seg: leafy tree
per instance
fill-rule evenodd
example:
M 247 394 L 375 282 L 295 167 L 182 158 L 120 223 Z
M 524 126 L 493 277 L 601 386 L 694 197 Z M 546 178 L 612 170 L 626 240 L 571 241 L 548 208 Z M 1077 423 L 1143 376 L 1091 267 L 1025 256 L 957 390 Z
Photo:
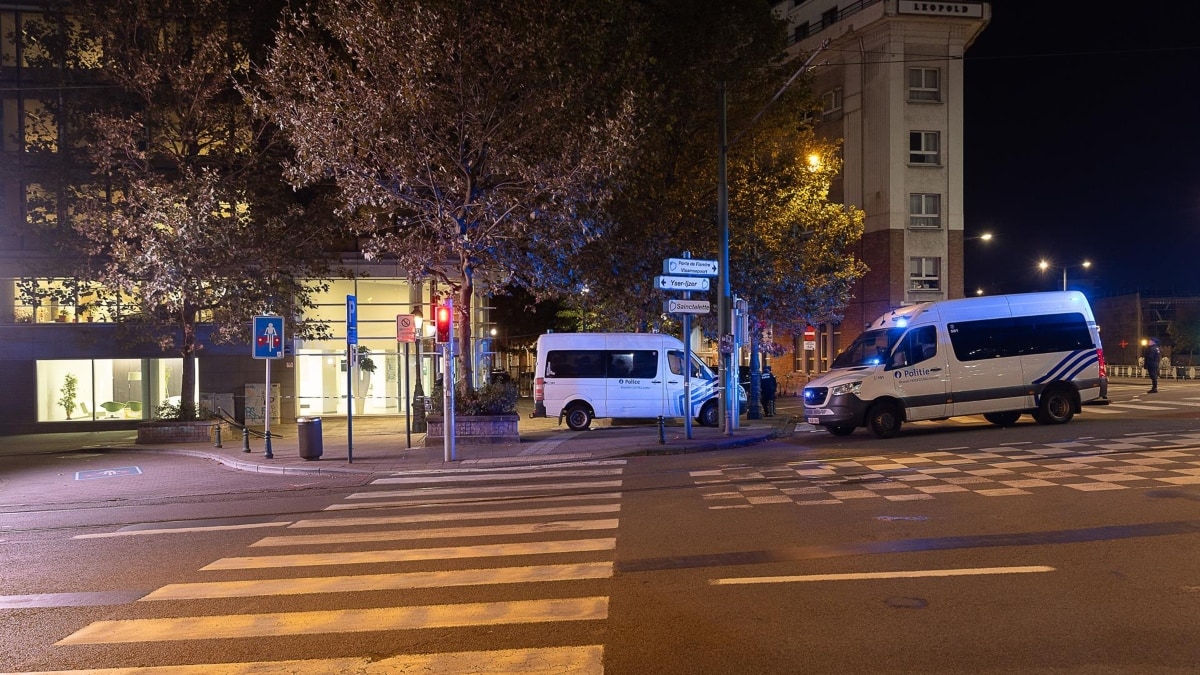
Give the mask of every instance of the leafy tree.
M 568 256 L 604 230 L 603 206 L 613 190 L 612 178 L 634 140 L 627 79 L 636 60 L 636 42 L 631 41 L 630 4 L 615 0 L 572 2 L 545 0 L 314 0 L 309 8 L 289 16 L 263 74 L 265 89 L 258 103 L 288 135 L 298 151 L 290 176 L 297 185 L 334 180 L 344 210 L 358 232 L 368 238 L 366 254 L 393 258 L 415 279 L 439 277 L 457 294 L 460 354 L 470 354 L 472 299 L 477 274 L 485 274 L 491 288 L 511 285 L 544 295 L 569 289 L 575 281 Z M 462 359 L 464 379 L 470 380 L 471 359 Z
M 210 322 L 213 341 L 246 340 L 251 316 L 271 311 L 285 316 L 300 335 L 319 333 L 321 326 L 303 323 L 300 309 L 311 304 L 311 293 L 319 287 L 302 280 L 325 277 L 328 244 L 334 231 L 320 214 L 320 198 L 293 193 L 281 174 L 286 150 L 267 123 L 256 119 L 236 88 L 250 78 L 249 62 L 266 41 L 260 27 L 273 24 L 279 10 L 268 3 L 242 3 L 235 0 L 69 0 L 43 26 L 46 66 L 61 65 L 61 97 L 47 106 L 71 136 L 68 143 L 46 135 L 47 153 L 57 156 L 60 178 L 48 203 L 34 210 L 34 218 L 67 251 L 79 252 L 77 277 L 99 284 L 132 311 L 122 319 L 127 333 L 150 339 L 184 357 L 181 408 L 185 417 L 195 413 L 195 358 L 202 345 L 197 328 Z
M 802 113 L 816 105 L 803 77 L 784 91 L 780 99 L 763 111 L 769 100 L 798 69 L 799 61 L 781 62 L 785 41 L 784 24 L 773 16 L 769 4 L 747 0 L 699 0 L 693 3 L 646 2 L 652 53 L 640 126 L 646 129 L 640 153 L 621 173 L 622 192 L 614 209 L 616 230 L 591 244 L 576 260 L 603 328 L 675 331 L 676 320 L 661 313 L 663 294 L 651 287 L 653 277 L 661 272 L 661 259 L 690 251 L 697 258 L 718 258 L 717 185 L 718 85 L 728 85 L 729 153 L 731 285 L 735 294 L 749 299 L 759 327 L 770 323 L 787 332 L 814 319 L 835 319 L 848 300 L 850 284 L 865 271 L 846 251 L 862 234 L 861 213 L 827 202 L 829 182 L 840 168 L 832 145 L 818 141 L 801 121 Z M 806 160 L 814 153 L 825 161 L 813 172 Z M 716 316 L 711 314 L 702 319 L 707 330 L 715 332 Z M 578 312 L 582 295 L 571 299 Z
M 1200 351 L 1200 311 L 1193 307 L 1186 308 L 1179 306 L 1176 311 L 1175 319 L 1168 324 L 1167 332 L 1172 342 L 1174 352 L 1181 354 L 1186 353 L 1188 357 L 1188 363 L 1190 367 L 1196 351 Z

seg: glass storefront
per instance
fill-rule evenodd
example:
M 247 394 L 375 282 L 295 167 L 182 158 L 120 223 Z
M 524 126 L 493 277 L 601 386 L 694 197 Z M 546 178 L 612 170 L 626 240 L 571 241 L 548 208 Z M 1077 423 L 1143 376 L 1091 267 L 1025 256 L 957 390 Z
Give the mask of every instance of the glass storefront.
M 38 422 L 93 420 L 150 419 L 156 407 L 163 403 L 178 404 L 181 392 L 182 358 L 169 359 L 105 359 L 83 360 L 45 360 L 37 362 Z

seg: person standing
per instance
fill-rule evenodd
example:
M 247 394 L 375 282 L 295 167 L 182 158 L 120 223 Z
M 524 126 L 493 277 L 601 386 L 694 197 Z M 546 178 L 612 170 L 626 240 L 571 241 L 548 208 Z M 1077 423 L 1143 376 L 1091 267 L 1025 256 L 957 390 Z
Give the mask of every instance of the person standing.
M 1161 351 L 1159 345 L 1158 340 L 1151 337 L 1143 351 L 1144 366 L 1147 370 L 1151 381 L 1151 387 L 1148 393 L 1158 393 L 1158 386 L 1159 370 L 1161 358 Z
M 772 372 L 771 366 L 765 366 L 760 381 L 760 391 L 764 412 L 764 416 L 770 417 L 775 415 L 775 402 L 777 390 L 777 381 Z

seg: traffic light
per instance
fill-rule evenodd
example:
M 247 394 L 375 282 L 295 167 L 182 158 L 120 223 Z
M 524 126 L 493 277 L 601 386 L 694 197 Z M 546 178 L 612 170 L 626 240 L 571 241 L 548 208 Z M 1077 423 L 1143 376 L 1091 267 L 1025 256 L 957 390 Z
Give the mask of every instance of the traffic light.
M 436 343 L 449 343 L 452 323 L 452 313 L 450 307 L 443 305 L 436 306 Z

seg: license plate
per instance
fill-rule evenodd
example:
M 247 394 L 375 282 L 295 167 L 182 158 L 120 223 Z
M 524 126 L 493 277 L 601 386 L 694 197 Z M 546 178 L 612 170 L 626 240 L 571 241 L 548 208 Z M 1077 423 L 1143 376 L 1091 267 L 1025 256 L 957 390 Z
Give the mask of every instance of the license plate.
M 819 424 L 820 418 L 814 417 L 811 417 L 807 418 L 807 423 L 810 424 L 815 425 Z

